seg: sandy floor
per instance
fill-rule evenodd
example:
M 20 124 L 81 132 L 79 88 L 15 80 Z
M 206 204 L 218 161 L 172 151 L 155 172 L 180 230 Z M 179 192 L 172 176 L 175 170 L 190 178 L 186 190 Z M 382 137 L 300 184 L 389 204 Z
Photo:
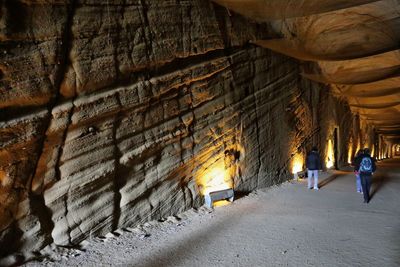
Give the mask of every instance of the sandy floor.
M 29 262 L 26 266 L 156 266 L 351 266 L 400 266 L 400 160 L 396 161 L 383 162 L 374 178 L 372 189 L 373 197 L 369 204 L 364 204 L 361 194 L 355 192 L 355 178 L 351 172 L 325 173 L 320 180 L 321 191 L 307 190 L 305 180 L 288 183 L 256 192 L 237 200 L 231 205 L 217 208 L 211 212 L 204 207 L 197 211 L 191 210 L 177 217 L 171 217 L 162 222 L 153 222 L 134 229 L 125 229 L 104 238 L 93 238 L 85 242 L 82 250 L 73 250 L 57 249 L 55 254 L 50 247 L 47 252 L 53 256 L 40 262 Z M 393 169 L 396 163 L 397 170 Z

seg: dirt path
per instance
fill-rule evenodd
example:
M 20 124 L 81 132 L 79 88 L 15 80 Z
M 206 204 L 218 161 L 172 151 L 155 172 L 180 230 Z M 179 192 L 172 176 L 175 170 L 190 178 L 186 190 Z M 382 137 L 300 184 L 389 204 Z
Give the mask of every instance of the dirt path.
M 317 191 L 306 189 L 306 180 L 289 183 L 259 191 L 237 200 L 231 205 L 217 208 L 212 212 L 204 208 L 197 211 L 191 210 L 178 217 L 171 217 L 163 222 L 152 222 L 138 228 L 120 231 L 117 236 L 110 235 L 106 238 L 94 238 L 85 242 L 85 251 L 75 250 L 59 250 L 55 253 L 49 249 L 49 254 L 52 254 L 53 260 L 46 259 L 42 262 L 31 262 L 26 266 L 41 266 L 45 265 L 60 266 L 238 266 L 400 266 L 400 160 L 392 160 L 380 164 L 380 171 L 376 173 L 372 187 L 373 197 L 369 204 L 363 204 L 362 195 L 355 192 L 355 178 L 351 172 L 337 172 L 333 174 L 325 174 L 320 181 L 321 190 Z

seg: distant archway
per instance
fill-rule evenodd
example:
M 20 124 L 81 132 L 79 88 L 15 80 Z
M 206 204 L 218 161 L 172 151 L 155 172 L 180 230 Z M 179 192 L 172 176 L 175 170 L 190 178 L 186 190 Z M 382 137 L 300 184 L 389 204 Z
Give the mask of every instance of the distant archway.
M 400 157 L 400 144 L 395 144 L 394 147 L 394 156 L 396 157 Z

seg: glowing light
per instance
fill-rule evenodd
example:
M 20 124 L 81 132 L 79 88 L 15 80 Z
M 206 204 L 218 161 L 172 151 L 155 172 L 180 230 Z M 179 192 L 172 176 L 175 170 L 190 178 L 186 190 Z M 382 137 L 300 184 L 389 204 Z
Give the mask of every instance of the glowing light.
M 303 170 L 303 155 L 299 154 L 296 154 L 294 157 L 293 161 L 292 172 L 294 174 L 295 174 Z
M 232 203 L 227 200 L 221 200 L 213 202 L 213 207 L 220 207 L 225 206 L 230 204 Z
M 360 152 L 361 146 L 360 142 L 358 142 L 356 150 L 356 154 L 359 150 Z
M 0 170 L 0 185 L 4 186 L 7 181 L 7 179 L 8 177 L 6 172 L 2 170 Z
M 211 166 L 204 170 L 199 179 L 198 183 L 201 189 L 201 193 L 204 195 L 209 194 L 210 192 L 228 189 L 233 187 L 233 182 L 231 177 L 225 167 L 223 163 L 219 163 Z
M 330 168 L 334 166 L 334 165 L 333 161 L 329 160 L 328 162 L 327 160 L 326 167 L 329 168 Z
M 352 148 L 353 150 L 352 145 L 349 146 L 348 157 L 348 163 L 351 164 L 352 162 L 353 153 Z
M 328 143 L 328 147 L 326 157 L 327 157 L 326 160 L 326 167 L 329 168 L 333 167 L 334 165 L 334 156 L 333 143 L 331 139 L 329 139 Z

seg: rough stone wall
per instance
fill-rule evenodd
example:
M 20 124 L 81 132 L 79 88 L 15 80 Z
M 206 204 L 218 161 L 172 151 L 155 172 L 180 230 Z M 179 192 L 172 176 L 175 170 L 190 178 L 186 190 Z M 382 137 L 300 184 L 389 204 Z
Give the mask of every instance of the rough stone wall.
M 347 102 L 343 98 L 341 99 L 336 98 L 332 95 L 327 86 L 318 84 L 318 86 L 327 93 L 321 97 L 320 101 L 319 124 L 320 130 L 319 137 L 320 135 L 319 143 L 321 148 L 325 148 L 321 151 L 322 158 L 327 162 L 328 158 L 335 157 L 329 149 L 329 142 L 331 141 L 335 151 L 335 142 L 337 142 L 336 146 L 337 152 L 336 159 L 338 168 L 342 167 L 348 164 L 354 154 L 354 151 L 352 147 L 352 142 L 357 142 L 361 138 L 353 135 L 352 131 L 353 125 L 353 116 L 350 108 Z M 335 128 L 337 132 L 337 137 L 335 137 Z
M 3 255 L 15 250 L 24 251 L 37 250 L 52 242 L 61 245 L 73 245 L 92 235 L 105 234 L 120 227 L 133 226 L 152 219 L 158 219 L 202 204 L 202 176 L 214 167 L 222 165 L 228 172 L 236 191 L 249 191 L 291 179 L 291 167 L 297 154 L 303 155 L 316 140 L 323 140 L 327 134 L 325 122 L 337 121 L 344 115 L 339 111 L 346 105 L 334 98 L 321 86 L 300 81 L 297 61 L 247 44 L 259 35 L 272 36 L 267 24 L 262 27 L 237 16 L 230 16 L 227 11 L 206 1 L 111 0 L 107 1 L 82 0 L 74 1 L 19 1 L 2 1 L 0 28 L 0 109 L 0 245 Z M 344 133 L 350 125 L 346 123 L 340 126 Z M 326 143 L 319 141 L 320 149 L 325 149 Z M 323 113 L 326 103 L 330 103 L 328 112 Z M 324 119 L 316 118 L 321 113 Z
M 362 142 L 362 135 L 359 122 L 357 124 L 356 116 L 353 115 L 349 106 L 345 99 L 335 96 L 328 85 L 316 83 L 307 79 L 301 78 L 299 82 L 302 91 L 306 102 L 310 108 L 310 119 L 311 135 L 304 147 L 309 150 L 312 146 L 316 146 L 319 150 L 323 162 L 324 168 L 330 168 L 327 164 L 328 159 L 334 158 L 335 127 L 337 130 L 337 154 L 336 159 L 338 168 L 346 166 L 351 161 L 356 149 L 357 145 Z M 329 150 L 329 142 L 332 142 L 332 150 Z

